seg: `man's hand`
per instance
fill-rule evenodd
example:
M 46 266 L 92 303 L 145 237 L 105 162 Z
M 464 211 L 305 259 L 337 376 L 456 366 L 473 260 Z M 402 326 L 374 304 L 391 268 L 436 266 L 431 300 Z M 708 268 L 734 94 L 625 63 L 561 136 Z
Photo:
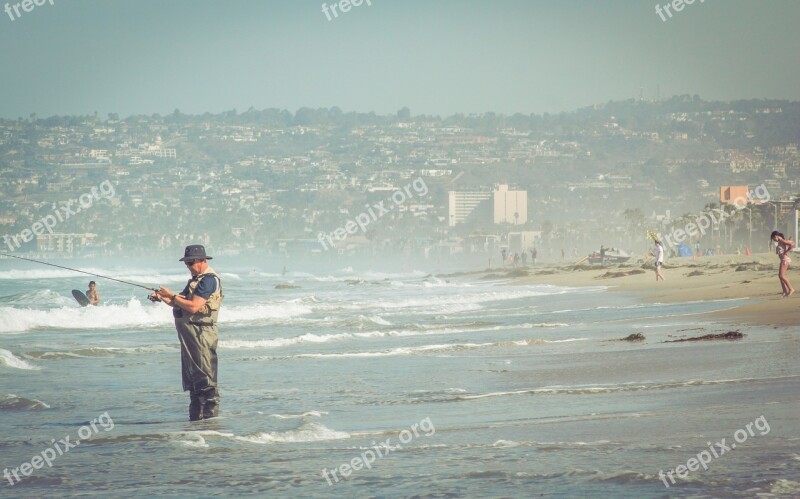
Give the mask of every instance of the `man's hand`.
M 159 290 L 154 291 L 148 298 L 155 303 L 156 302 L 164 302 L 169 305 L 174 303 L 173 297 L 176 296 L 172 291 L 165 287 L 161 286 Z
M 175 294 L 167 288 L 162 286 L 161 286 L 159 290 L 154 293 L 157 296 L 163 300 L 165 299 L 169 300 L 173 299 L 172 298 Z

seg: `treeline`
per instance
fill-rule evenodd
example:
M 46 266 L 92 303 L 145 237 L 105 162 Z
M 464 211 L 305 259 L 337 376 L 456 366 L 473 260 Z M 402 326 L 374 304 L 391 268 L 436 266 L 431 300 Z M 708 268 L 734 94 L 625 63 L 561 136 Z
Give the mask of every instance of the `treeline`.
M 594 128 L 603 126 L 613 119 L 622 127 L 633 130 L 666 131 L 665 115 L 672 113 L 709 113 L 730 111 L 749 114 L 750 120 L 738 127 L 746 132 L 753 132 L 769 143 L 781 143 L 794 142 L 800 139 L 800 102 L 758 99 L 730 101 L 704 101 L 699 96 L 679 95 L 660 101 L 624 100 L 580 109 L 573 112 L 553 114 L 521 114 L 506 115 L 490 112 L 479 114 L 456 114 L 444 117 L 433 115 L 413 115 L 407 106 L 392 115 L 379 115 L 375 113 L 345 112 L 338 107 L 315 108 L 302 107 L 293 113 L 287 109 L 270 108 L 259 110 L 252 107 L 242 113 L 234 109 L 215 114 L 207 113 L 200 115 L 185 114 L 176 108 L 171 114 L 133 115 L 121 120 L 116 113 L 109 113 L 104 121 L 96 115 L 56 116 L 41 118 L 32 113 L 28 119 L 0 120 L 0 124 L 7 125 L 27 123 L 46 128 L 125 123 L 132 126 L 155 122 L 170 125 L 190 125 L 202 122 L 207 124 L 275 127 L 310 126 L 329 126 L 347 128 L 362 126 L 385 126 L 399 123 L 422 122 L 467 128 L 478 131 L 492 132 L 506 128 L 561 136 L 574 134 L 578 136 Z M 729 128 L 719 126 L 719 120 L 712 120 L 711 114 L 692 123 L 680 124 L 671 123 L 670 131 L 701 132 L 708 136 L 722 140 L 731 135 Z M 781 113 L 760 113 L 760 109 L 779 109 Z

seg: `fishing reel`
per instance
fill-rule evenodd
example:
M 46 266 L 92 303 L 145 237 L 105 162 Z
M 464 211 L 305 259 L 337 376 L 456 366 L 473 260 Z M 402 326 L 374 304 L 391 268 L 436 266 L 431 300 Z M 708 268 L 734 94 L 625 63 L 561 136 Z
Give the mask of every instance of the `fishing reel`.
M 159 297 L 152 295 L 148 295 L 147 297 L 151 302 L 155 303 L 162 302 L 162 301 Z

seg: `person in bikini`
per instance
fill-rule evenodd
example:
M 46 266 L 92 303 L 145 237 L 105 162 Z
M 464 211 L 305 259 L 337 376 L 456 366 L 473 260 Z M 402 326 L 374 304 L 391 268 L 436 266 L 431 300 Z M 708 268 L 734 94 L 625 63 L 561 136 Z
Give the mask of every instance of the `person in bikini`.
M 782 297 L 787 297 L 793 294 L 795 290 L 791 285 L 788 279 L 787 274 L 791 261 L 789 254 L 794 246 L 795 244 L 793 241 L 785 239 L 784 235 L 778 231 L 773 231 L 771 235 L 771 240 L 776 243 L 776 253 L 778 256 L 780 261 L 778 277 L 782 287 Z

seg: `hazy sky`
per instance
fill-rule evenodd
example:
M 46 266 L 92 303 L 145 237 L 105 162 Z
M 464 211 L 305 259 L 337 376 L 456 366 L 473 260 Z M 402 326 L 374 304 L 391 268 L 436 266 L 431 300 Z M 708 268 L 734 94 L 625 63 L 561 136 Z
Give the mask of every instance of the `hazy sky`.
M 800 0 L 697 0 L 664 22 L 655 10 L 657 1 L 635 0 L 580 1 L 576 0 L 371 0 L 329 21 L 317 0 L 51 0 L 17 17 L 10 2 L 12 21 L 8 13 L 0 11 L 0 62 L 2 66 L 0 116 L 9 118 L 71 114 L 167 114 L 177 108 L 186 114 L 273 107 L 286 108 L 339 106 L 346 111 L 393 113 L 405 105 L 415 114 L 560 112 L 607 101 L 637 97 L 654 98 L 659 84 L 661 97 L 677 94 L 698 94 L 705 99 L 776 98 L 800 100 Z

